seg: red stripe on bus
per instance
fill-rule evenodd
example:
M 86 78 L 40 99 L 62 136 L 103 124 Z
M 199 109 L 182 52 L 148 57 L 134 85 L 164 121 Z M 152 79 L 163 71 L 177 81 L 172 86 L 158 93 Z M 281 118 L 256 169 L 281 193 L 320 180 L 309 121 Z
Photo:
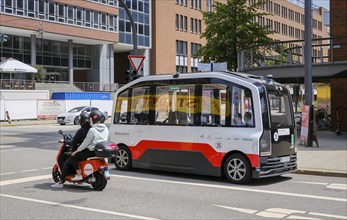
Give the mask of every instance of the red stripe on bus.
M 130 148 L 132 155 L 132 160 L 138 160 L 147 149 L 154 149 L 173 150 L 192 151 L 201 152 L 209 161 L 214 167 L 221 167 L 223 158 L 227 154 L 223 152 L 217 152 L 208 144 L 199 143 L 179 142 L 156 141 L 142 140 L 137 145 Z M 246 154 L 250 161 L 252 167 L 259 167 L 259 155 L 253 154 Z

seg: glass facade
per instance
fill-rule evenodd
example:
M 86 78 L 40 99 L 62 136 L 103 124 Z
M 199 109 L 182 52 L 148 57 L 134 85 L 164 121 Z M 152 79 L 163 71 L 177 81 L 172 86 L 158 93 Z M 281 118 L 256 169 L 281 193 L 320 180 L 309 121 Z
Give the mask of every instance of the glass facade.
M 50 66 L 55 67 L 68 67 L 68 42 L 51 41 L 51 40 L 36 38 L 36 64 L 41 65 L 48 67 Z M 7 58 L 11 57 L 25 63 L 31 63 L 31 39 L 28 37 L 9 35 L 7 35 L 7 41 L 2 44 L 1 53 L 1 57 Z M 91 68 L 91 45 L 73 44 L 73 68 Z
M 123 0 L 129 9 L 136 24 L 138 43 L 139 46 L 143 46 L 150 47 L 150 0 Z M 127 15 L 124 9 L 120 5 L 119 10 L 119 39 L 120 43 L 132 44 L 132 33 L 130 20 Z
M 97 11 L 85 9 L 81 7 L 71 6 L 60 3 L 52 2 L 45 0 L 0 0 L 0 11 L 5 13 L 14 14 L 20 16 L 30 17 L 35 18 L 39 18 L 43 20 L 73 25 L 91 28 L 101 29 L 116 32 L 118 31 L 117 24 L 117 16 L 111 15 Z M 111 5 L 110 2 L 112 1 L 106 1 Z

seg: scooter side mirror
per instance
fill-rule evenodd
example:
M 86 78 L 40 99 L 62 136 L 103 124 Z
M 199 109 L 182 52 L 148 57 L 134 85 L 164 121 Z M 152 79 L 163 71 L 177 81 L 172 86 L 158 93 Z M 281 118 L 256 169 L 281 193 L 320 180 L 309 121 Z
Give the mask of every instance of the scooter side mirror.
M 59 129 L 58 134 L 63 135 L 63 131 L 61 129 L 60 131 Z

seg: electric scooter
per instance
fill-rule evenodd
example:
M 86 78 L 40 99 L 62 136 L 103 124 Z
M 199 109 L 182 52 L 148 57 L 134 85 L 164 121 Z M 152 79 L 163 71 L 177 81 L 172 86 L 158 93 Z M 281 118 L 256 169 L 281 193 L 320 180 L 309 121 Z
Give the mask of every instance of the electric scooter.
M 87 158 L 87 160 L 80 161 L 78 162 L 80 169 L 82 173 L 82 180 L 76 181 L 71 180 L 75 175 L 75 171 L 71 171 L 72 173 L 66 176 L 65 181 L 76 183 L 86 183 L 90 184 L 96 190 L 102 190 L 106 187 L 108 179 L 110 181 L 110 176 L 107 163 L 104 158 L 106 158 L 115 156 L 118 150 L 117 144 L 108 142 L 99 142 L 95 147 L 95 151 L 96 157 Z M 58 133 L 63 136 L 63 140 L 58 142 L 62 143 L 56 158 L 56 163 L 53 168 L 52 175 L 54 182 L 59 182 L 64 163 L 70 156 L 71 152 L 71 148 L 70 144 L 72 137 L 70 134 L 66 135 L 59 129 Z

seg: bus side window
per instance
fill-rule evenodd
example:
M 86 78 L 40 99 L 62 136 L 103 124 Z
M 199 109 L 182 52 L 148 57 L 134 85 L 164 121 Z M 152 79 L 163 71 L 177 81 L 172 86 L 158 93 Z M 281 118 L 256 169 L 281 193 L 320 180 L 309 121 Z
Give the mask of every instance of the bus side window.
M 232 91 L 232 105 L 231 109 L 232 113 L 231 124 L 232 127 L 254 127 L 254 121 L 253 108 L 252 95 L 251 90 L 246 88 L 237 86 L 233 86 Z

